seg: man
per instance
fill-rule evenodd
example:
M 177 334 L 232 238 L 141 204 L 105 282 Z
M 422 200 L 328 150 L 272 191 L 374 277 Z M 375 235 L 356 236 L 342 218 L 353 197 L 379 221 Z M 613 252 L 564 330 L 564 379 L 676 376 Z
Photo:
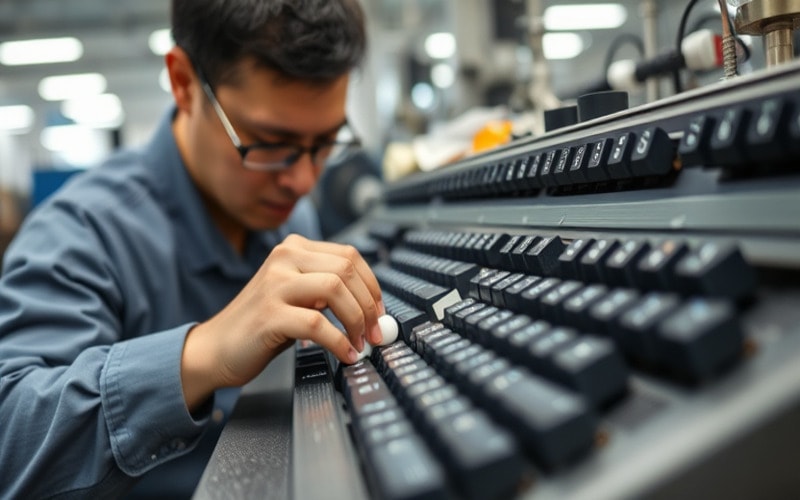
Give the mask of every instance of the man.
M 134 493 L 174 498 L 191 494 L 222 425 L 219 416 L 231 412 L 239 386 L 248 382 L 297 338 L 312 339 L 346 362 L 352 362 L 365 341 L 380 342 L 377 318 L 383 312 L 379 286 L 364 260 L 351 248 L 305 238 L 318 234 L 313 214 L 305 198 L 320 176 L 326 157 L 355 145 L 336 139 L 346 125 L 345 100 L 349 73 L 363 58 L 365 43 L 363 13 L 355 0 L 173 0 L 172 15 L 176 47 L 165 56 L 176 105 L 144 151 L 120 154 L 101 167 L 77 177 L 28 218 L 5 257 L 0 298 L 0 497 L 35 498 L 54 496 L 93 498 L 120 497 L 139 481 Z M 345 328 L 346 336 L 321 314 L 328 307 Z

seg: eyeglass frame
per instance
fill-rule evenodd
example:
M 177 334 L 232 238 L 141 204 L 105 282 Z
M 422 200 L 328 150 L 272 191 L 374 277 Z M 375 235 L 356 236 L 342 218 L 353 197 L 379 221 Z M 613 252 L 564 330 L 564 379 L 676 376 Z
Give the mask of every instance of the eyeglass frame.
M 216 113 L 222 125 L 241 158 L 243 168 L 254 171 L 271 172 L 277 172 L 287 170 L 299 160 L 305 153 L 309 153 L 313 165 L 317 167 L 323 167 L 329 158 L 324 159 L 322 164 L 317 164 L 317 153 L 324 147 L 334 147 L 338 145 L 348 148 L 361 148 L 361 142 L 346 117 L 339 130 L 345 127 L 349 127 L 354 139 L 347 141 L 334 140 L 308 147 L 297 144 L 285 142 L 273 142 L 261 141 L 248 145 L 243 145 L 231 122 L 222 108 L 210 84 L 201 71 L 196 70 L 199 82 Z M 266 149 L 266 150 L 279 148 L 293 149 L 294 152 L 281 161 L 273 164 L 266 164 L 256 167 L 247 164 L 245 159 L 250 150 Z

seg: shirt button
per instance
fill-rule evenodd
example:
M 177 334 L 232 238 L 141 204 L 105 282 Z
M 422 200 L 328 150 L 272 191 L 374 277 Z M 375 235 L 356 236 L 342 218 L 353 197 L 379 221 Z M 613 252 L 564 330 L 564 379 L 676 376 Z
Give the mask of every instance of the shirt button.
M 180 439 L 174 439 L 172 443 L 174 449 L 181 451 L 185 449 L 186 445 L 184 441 Z
M 156 454 L 152 454 L 150 458 L 153 461 L 157 460 L 157 456 Z
M 224 418 L 224 414 L 223 410 L 219 408 L 215 408 L 212 413 L 211 417 L 212 417 L 213 422 L 218 424 L 222 422 Z

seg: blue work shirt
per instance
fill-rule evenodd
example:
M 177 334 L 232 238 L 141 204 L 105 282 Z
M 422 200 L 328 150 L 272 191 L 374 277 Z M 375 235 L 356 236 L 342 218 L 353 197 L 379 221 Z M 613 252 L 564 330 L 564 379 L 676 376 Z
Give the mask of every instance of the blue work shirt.
M 316 213 L 308 200 L 299 203 L 290 220 L 277 231 L 249 234 L 245 252 L 240 256 L 215 228 L 183 163 L 170 127 L 174 110 L 165 116 L 147 148 L 117 154 L 103 165 L 74 177 L 29 216 L 4 257 L 0 288 L 0 498 L 39 498 L 59 495 L 83 498 L 116 498 L 124 495 L 175 498 L 190 496 L 203 471 L 224 422 L 232 409 L 239 389 L 221 390 L 194 416 L 188 412 L 182 392 L 180 362 L 185 336 L 192 326 L 211 317 L 231 301 L 255 273 L 272 248 L 291 232 L 318 239 L 320 233 Z

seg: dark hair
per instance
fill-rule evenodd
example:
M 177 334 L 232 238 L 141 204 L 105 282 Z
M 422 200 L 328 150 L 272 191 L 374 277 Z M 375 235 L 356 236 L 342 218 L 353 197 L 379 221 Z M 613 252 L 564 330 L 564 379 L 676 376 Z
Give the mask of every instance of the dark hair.
M 364 14 L 357 0 L 172 0 L 172 32 L 175 43 L 186 51 L 196 66 L 213 85 L 236 80 L 242 61 L 251 60 L 257 65 L 274 70 L 286 78 L 323 83 L 343 76 L 361 63 L 366 49 Z

